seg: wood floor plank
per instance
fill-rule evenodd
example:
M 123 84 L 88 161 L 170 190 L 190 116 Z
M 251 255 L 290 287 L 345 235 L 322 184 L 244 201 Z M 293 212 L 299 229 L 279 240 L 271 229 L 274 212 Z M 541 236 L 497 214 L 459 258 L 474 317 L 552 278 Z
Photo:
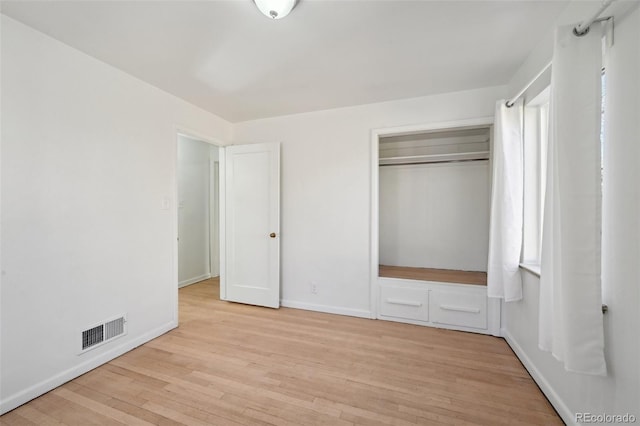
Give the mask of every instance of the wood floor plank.
M 28 404 L 21 407 L 20 410 L 15 410 L 1 417 L 0 418 L 0 425 L 9 425 L 30 424 L 28 423 L 20 423 L 24 419 L 35 425 L 42 426 L 55 426 L 63 424 L 51 416 L 36 409 Z M 14 415 L 19 417 L 14 417 Z
M 36 426 L 39 424 L 25 417 L 23 413 L 19 413 L 13 412 L 14 413 L 9 413 L 4 416 L 0 417 L 0 425 L 5 425 L 26 426 Z
M 155 425 L 159 425 L 163 426 L 173 424 L 172 420 L 154 413 L 141 407 L 142 403 L 136 404 L 130 401 L 120 399 L 122 394 L 117 395 L 117 397 L 113 397 L 108 394 L 97 391 L 78 384 L 74 381 L 70 381 L 63 386 L 79 394 L 105 405 Z
M 135 424 L 176 425 L 368 425 L 562 425 L 560 419 L 504 340 L 490 336 L 284 308 L 276 310 L 219 301 L 218 280 L 212 279 L 180 289 L 180 327 L 0 417 L 0 425 L 46 425 Z
M 104 416 L 127 425 L 138 426 L 151 426 L 153 424 L 137 417 L 133 416 L 92 399 L 70 390 L 63 386 L 52 391 L 52 393 L 96 413 L 102 414 Z

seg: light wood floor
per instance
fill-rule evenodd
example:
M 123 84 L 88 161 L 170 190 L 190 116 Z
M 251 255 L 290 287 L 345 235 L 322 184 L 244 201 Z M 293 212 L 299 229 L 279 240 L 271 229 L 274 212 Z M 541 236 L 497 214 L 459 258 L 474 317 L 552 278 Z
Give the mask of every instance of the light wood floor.
M 471 425 L 562 424 L 555 412 L 504 341 L 495 337 L 382 321 L 377 321 L 284 308 L 274 310 L 218 301 L 218 282 L 210 280 L 180 289 L 180 327 L 0 417 L 0 425 L 176 424 L 199 425 L 415 425 Z
M 442 269 L 407 267 L 397 266 L 379 265 L 379 277 L 398 278 L 416 280 L 466 284 L 480 285 L 487 286 L 487 276 L 486 272 L 474 271 L 466 271 Z

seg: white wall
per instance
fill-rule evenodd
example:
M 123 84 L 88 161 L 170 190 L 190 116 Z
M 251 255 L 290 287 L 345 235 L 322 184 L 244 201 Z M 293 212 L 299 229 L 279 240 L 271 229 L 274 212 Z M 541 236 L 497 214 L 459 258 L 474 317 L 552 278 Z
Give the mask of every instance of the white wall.
M 183 136 L 178 138 L 178 168 L 177 172 L 178 182 L 178 276 L 179 286 L 191 284 L 211 277 L 210 237 L 210 147 L 208 143 Z
M 609 372 L 608 377 L 596 377 L 569 373 L 548 353 L 538 350 L 538 319 L 539 279 L 528 273 L 524 273 L 524 295 L 522 301 L 504 304 L 504 330 L 509 341 L 568 424 L 574 423 L 575 413 L 584 411 L 599 414 L 633 414 L 640 419 L 640 211 L 640 78 L 640 11 L 636 3 L 634 12 L 625 16 L 617 15 L 615 24 L 615 44 L 607 57 L 607 115 L 609 120 L 605 129 L 605 172 L 603 194 L 603 270 L 604 301 L 609 307 L 609 312 L 604 316 L 606 356 Z M 535 60 L 529 60 L 519 75 L 535 72 Z M 576 23 L 581 17 L 568 20 Z M 547 52 L 547 45 L 539 48 Z M 541 56 L 537 51 L 532 57 Z
M 379 252 L 380 264 L 387 265 L 450 269 L 473 271 L 486 271 L 487 263 L 489 219 L 489 190 L 490 176 L 489 165 L 488 161 L 380 167 L 379 178 L 380 195 L 379 202 Z
M 2 80 L 1 237 L 0 389 L 1 413 L 176 326 L 177 275 L 174 258 L 176 225 L 175 204 L 176 127 L 228 142 L 232 126 L 223 120 L 155 88 L 2 15 Z M 79 356 L 80 330 L 121 312 L 128 315 L 128 335 Z M 167 210 L 162 209 L 165 196 L 171 202 Z
M 282 303 L 303 308 L 366 316 L 370 314 L 370 298 L 371 154 L 371 129 L 418 124 L 435 123 L 492 116 L 496 100 L 506 95 L 503 86 L 412 99 L 352 107 L 239 123 L 234 126 L 234 143 L 282 142 Z M 310 285 L 316 283 L 317 294 L 311 294 Z

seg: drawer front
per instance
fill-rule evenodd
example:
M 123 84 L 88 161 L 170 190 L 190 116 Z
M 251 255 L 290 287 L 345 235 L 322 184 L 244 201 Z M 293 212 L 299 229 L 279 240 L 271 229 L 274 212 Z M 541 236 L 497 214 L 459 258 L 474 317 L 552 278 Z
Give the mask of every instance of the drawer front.
M 426 288 L 422 289 L 390 285 L 381 285 L 380 290 L 380 315 L 391 317 L 406 319 L 425 321 L 429 321 L 429 292 Z
M 430 296 L 430 301 L 431 321 L 434 323 L 483 329 L 487 329 L 487 295 L 483 292 L 468 292 L 457 290 L 448 290 L 432 289 Z

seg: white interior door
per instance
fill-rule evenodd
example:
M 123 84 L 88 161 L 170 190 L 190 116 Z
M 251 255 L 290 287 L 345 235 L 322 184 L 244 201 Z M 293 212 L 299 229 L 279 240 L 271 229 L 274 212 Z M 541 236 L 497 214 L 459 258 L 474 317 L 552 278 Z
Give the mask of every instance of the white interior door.
M 280 299 L 279 230 L 280 144 L 251 144 L 225 147 L 225 290 L 220 295 L 226 300 L 255 305 L 278 308 Z

